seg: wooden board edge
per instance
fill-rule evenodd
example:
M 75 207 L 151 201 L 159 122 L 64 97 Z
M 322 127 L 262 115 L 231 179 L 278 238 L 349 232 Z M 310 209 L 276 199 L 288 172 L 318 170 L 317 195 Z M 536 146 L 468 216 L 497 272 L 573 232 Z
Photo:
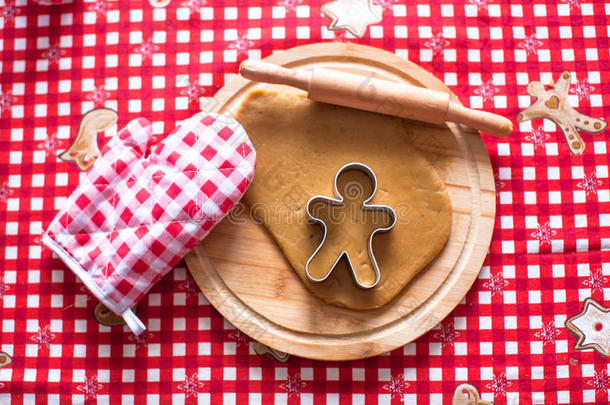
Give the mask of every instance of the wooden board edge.
M 451 312 L 459 303 L 475 281 L 485 258 L 494 227 L 495 215 L 495 189 L 493 179 L 493 173 L 485 145 L 478 134 L 469 134 L 452 124 L 448 124 L 453 131 L 461 132 L 472 153 L 477 154 L 479 159 L 483 153 L 485 161 L 481 166 L 475 157 L 474 161 L 479 167 L 479 185 L 486 185 L 480 192 L 493 194 L 492 204 L 485 204 L 486 209 L 481 210 L 481 223 L 475 231 L 477 240 L 487 241 L 484 247 L 472 243 L 467 247 L 471 253 L 462 265 L 462 272 L 450 275 L 430 298 L 417 308 L 433 308 L 428 302 L 439 295 L 441 290 L 451 289 L 451 300 L 442 302 L 442 310 L 434 306 L 434 313 L 416 311 L 396 321 L 391 325 L 375 332 L 368 341 L 356 340 L 364 337 L 357 334 L 347 336 L 317 336 L 318 344 L 313 344 L 308 339 L 309 335 L 288 330 L 255 313 L 230 291 L 215 271 L 212 278 L 202 279 L 202 274 L 192 273 L 200 287 L 217 310 L 237 327 L 254 339 L 282 351 L 308 358 L 323 360 L 350 360 L 370 357 L 389 351 L 406 344 L 405 333 L 409 336 L 408 341 L 412 341 L 428 331 Z M 187 267 L 201 265 L 213 266 L 204 254 L 205 250 L 201 247 L 186 256 Z M 222 99 L 228 100 L 235 89 L 243 87 L 248 81 L 240 77 L 236 77 L 216 95 Z M 265 59 L 278 64 L 289 63 L 295 60 L 295 56 L 280 53 Z M 430 81 L 431 88 L 438 88 L 440 82 L 443 88 L 449 91 L 443 83 L 429 72 L 424 72 L 428 77 L 422 83 L 427 86 L 426 80 Z M 331 46 L 327 43 L 302 46 L 309 56 L 319 54 L 319 46 Z M 418 328 L 405 331 L 400 328 L 406 319 L 421 322 Z M 345 53 L 363 55 L 351 44 L 345 44 Z M 419 72 L 421 67 L 392 54 L 403 65 L 413 65 Z M 389 56 L 387 52 L 376 48 L 368 47 L 373 54 Z M 479 201 L 480 205 L 490 198 L 481 194 Z M 469 276 L 467 280 L 462 279 L 463 275 Z

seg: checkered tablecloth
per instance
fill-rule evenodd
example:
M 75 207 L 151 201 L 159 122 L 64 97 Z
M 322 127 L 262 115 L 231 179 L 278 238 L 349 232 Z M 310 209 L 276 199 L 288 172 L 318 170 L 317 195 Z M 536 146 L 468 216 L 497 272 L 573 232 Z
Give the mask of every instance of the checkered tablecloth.
M 584 300 L 591 296 L 601 304 L 610 304 L 610 183 L 608 171 L 608 131 L 593 135 L 582 133 L 587 148 L 582 156 L 571 155 L 562 135 L 549 120 L 520 123 L 511 137 L 504 139 L 484 138 L 497 176 L 497 219 L 490 253 L 473 288 L 450 316 L 423 337 L 386 355 L 355 362 L 322 362 L 293 357 L 285 364 L 255 353 L 250 340 L 228 323 L 210 306 L 182 264 L 163 279 L 139 304 L 137 314 L 150 329 L 137 338 L 124 327 L 104 327 L 92 316 L 96 300 L 55 255 L 41 245 L 41 235 L 83 175 L 74 163 L 61 161 L 56 155 L 70 146 L 82 115 L 97 106 L 117 110 L 119 128 L 138 116 L 151 120 L 157 142 L 180 121 L 198 112 L 202 98 L 213 96 L 246 57 L 258 58 L 299 45 L 323 41 L 349 41 L 380 47 L 419 64 L 445 82 L 465 104 L 513 117 L 533 101 L 526 93 L 526 84 L 536 79 L 546 84 L 565 70 L 573 72 L 569 102 L 584 114 L 610 119 L 610 4 L 577 0 L 500 3 L 496 0 L 442 1 L 406 5 L 396 0 L 379 0 L 384 18 L 358 39 L 342 31 L 329 31 L 318 1 L 292 0 L 172 0 L 167 8 L 153 9 L 147 1 L 75 0 L 72 4 L 46 7 L 27 0 L 5 0 L 0 10 L 0 350 L 13 360 L 0 369 L 0 403 L 85 403 L 167 403 L 171 401 L 195 403 L 345 403 L 450 403 L 456 386 L 465 382 L 477 388 L 483 399 L 499 404 L 607 403 L 609 396 L 608 359 L 597 352 L 572 349 L 576 340 L 563 322 L 580 311 Z M 117 129 L 109 129 L 99 139 L 100 147 Z

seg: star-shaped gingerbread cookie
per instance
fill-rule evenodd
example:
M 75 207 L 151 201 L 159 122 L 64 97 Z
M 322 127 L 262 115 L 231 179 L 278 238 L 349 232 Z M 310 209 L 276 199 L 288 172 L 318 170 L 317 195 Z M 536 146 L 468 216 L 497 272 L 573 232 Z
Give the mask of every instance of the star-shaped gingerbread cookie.
M 582 309 L 580 313 L 566 320 L 565 325 L 576 337 L 577 341 L 574 346 L 574 350 L 580 350 L 593 349 L 607 358 L 610 354 L 610 309 L 603 306 L 593 299 L 589 297 L 584 302 Z
M 357 37 L 362 37 L 365 33 L 368 25 L 378 23 L 382 18 L 382 7 L 379 5 L 374 5 L 371 0 L 336 0 L 325 4 L 320 8 L 323 13 L 332 20 L 328 27 L 331 30 L 340 30 L 344 29 Z

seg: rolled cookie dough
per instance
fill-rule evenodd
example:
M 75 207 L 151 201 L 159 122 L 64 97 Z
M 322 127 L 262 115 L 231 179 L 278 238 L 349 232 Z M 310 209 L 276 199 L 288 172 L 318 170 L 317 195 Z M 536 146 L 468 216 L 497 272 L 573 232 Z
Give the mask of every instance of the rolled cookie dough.
M 303 95 L 265 90 L 256 90 L 248 94 L 235 117 L 244 126 L 257 151 L 257 174 L 245 197 L 253 215 L 265 225 L 304 284 L 312 293 L 327 302 L 353 309 L 370 309 L 383 306 L 399 293 L 409 281 L 441 251 L 449 236 L 451 225 L 451 202 L 445 184 L 428 160 L 408 142 L 402 120 L 394 117 L 311 101 Z M 354 284 L 345 260 L 341 260 L 326 281 L 312 284 L 306 277 L 305 264 L 322 239 L 322 226 L 308 222 L 306 211 L 307 201 L 314 195 L 333 196 L 333 179 L 339 168 L 350 162 L 362 162 L 376 173 L 379 188 L 370 203 L 389 205 L 397 213 L 397 223 L 391 231 L 373 236 L 373 248 L 381 273 L 381 279 L 377 286 L 368 290 L 361 289 Z M 346 238 L 345 243 L 361 243 L 353 238 Z

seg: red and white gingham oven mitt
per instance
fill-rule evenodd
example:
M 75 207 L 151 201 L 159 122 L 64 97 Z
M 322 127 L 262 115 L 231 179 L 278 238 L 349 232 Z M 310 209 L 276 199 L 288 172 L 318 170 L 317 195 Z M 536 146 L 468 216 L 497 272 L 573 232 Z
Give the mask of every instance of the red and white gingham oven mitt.
M 256 157 L 254 148 L 240 124 L 228 116 L 213 114 L 200 114 L 184 121 L 147 155 L 147 146 L 152 134 L 151 124 L 145 119 L 134 120 L 108 142 L 98 159 L 52 222 L 43 238 L 44 244 L 54 251 L 104 305 L 124 319 L 131 330 L 138 335 L 146 328 L 130 309 L 146 294 L 151 287 L 205 237 L 209 232 L 238 202 L 253 179 Z

